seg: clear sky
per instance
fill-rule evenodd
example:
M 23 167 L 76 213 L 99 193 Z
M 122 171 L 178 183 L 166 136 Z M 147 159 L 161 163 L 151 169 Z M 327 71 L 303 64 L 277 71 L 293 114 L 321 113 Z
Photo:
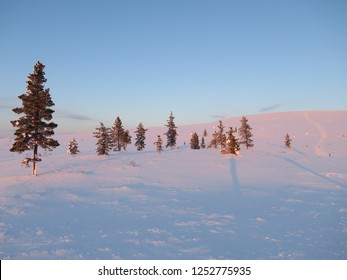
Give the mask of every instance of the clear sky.
M 13 0 L 0 0 L 0 136 L 12 131 L 9 121 L 19 117 L 10 110 L 21 105 L 18 95 L 25 92 L 27 74 L 32 73 L 35 62 L 39 59 L 46 67 L 46 87 L 50 88 L 55 110 L 53 121 L 57 123 L 60 132 L 87 130 L 94 130 L 102 120 L 108 126 L 112 125 L 115 118 L 119 115 L 127 128 L 134 128 L 141 121 L 146 127 L 164 125 L 172 109 L 177 125 L 209 122 L 220 118 L 266 112 L 312 110 L 347 110 L 347 1 L 343 0 L 282 0 L 191 0 L 94 0 L 25 1 Z

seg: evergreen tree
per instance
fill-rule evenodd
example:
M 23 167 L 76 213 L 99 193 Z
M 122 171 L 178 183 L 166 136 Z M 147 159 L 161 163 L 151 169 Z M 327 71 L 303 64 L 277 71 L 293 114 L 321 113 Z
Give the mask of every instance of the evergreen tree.
M 124 138 L 125 131 L 123 127 L 121 119 L 118 117 L 117 117 L 110 131 L 111 145 L 111 146 L 113 149 L 113 151 L 119 151 L 127 145 L 124 144 L 125 136 Z
M 144 149 L 145 147 L 145 134 L 148 129 L 145 129 L 142 123 L 140 123 L 136 129 L 135 134 L 136 132 L 135 145 L 138 151 L 140 151 Z
M 208 146 L 208 148 L 217 148 L 217 143 L 218 133 L 216 131 L 212 134 L 212 138 Z
M 201 148 L 204 149 L 206 148 L 204 136 L 203 138 L 202 136 L 201 141 Z
M 285 136 L 285 147 L 289 149 L 291 148 L 291 144 L 292 140 L 289 135 L 288 132 Z
M 159 134 L 158 137 L 157 141 L 152 144 L 156 145 L 156 149 L 158 153 L 161 153 L 163 151 L 163 147 L 162 146 L 163 142 L 160 136 Z
M 129 130 L 125 130 L 123 134 L 122 145 L 122 147 L 125 151 L 127 147 L 128 144 L 129 146 L 131 143 L 131 138 L 132 138 L 129 132 Z
M 109 155 L 109 153 L 108 153 L 111 149 L 112 144 L 110 136 L 110 129 L 105 127 L 103 123 L 101 121 L 100 123 L 100 127 L 96 128 L 96 130 L 94 133 L 93 131 L 94 137 L 98 139 L 96 145 L 97 146 L 96 151 L 98 155 Z
M 27 92 L 17 97 L 22 100 L 22 107 L 14 108 L 13 111 L 17 114 L 25 114 L 17 120 L 11 121 L 13 127 L 17 128 L 14 134 L 16 137 L 12 147 L 9 151 L 13 152 L 22 153 L 26 151 L 33 150 L 33 158 L 28 157 L 21 162 L 28 167 L 31 161 L 33 164 L 33 175 L 37 176 L 37 162 L 42 161 L 39 157 L 38 150 L 39 147 L 50 151 L 59 146 L 58 142 L 51 137 L 54 135 L 54 130 L 58 125 L 51 121 L 54 110 L 50 109 L 54 104 L 51 97 L 49 88 L 45 89 L 44 84 L 47 80 L 44 75 L 45 75 L 44 68 L 45 66 L 38 61 L 35 65 L 33 73 L 28 75 L 26 91 Z
M 219 124 L 217 127 L 219 129 L 216 140 L 217 140 L 217 146 L 220 145 L 221 149 L 224 148 L 226 139 L 224 133 L 223 134 L 225 126 L 223 126 L 222 122 L 220 119 Z
M 208 134 L 207 133 L 206 129 L 204 129 L 203 136 L 203 137 L 207 137 Z
M 199 140 L 199 138 L 196 132 L 192 133 L 192 134 L 190 142 L 190 148 L 193 149 L 200 149 Z
M 169 117 L 169 120 L 167 121 L 167 125 L 164 126 L 168 127 L 168 131 L 163 135 L 166 135 L 167 137 L 167 141 L 166 148 L 170 147 L 172 150 L 176 145 L 177 131 L 176 132 L 177 127 L 175 126 L 174 119 L 175 119 L 172 112 L 171 113 Z
M 74 139 L 68 143 L 68 147 L 67 152 L 69 154 L 75 155 L 80 152 L 78 149 L 78 144 L 76 140 Z
M 233 134 L 237 131 L 236 127 L 233 131 L 232 127 L 230 127 L 227 133 L 225 146 L 221 151 L 222 154 L 232 154 L 237 155 L 237 152 L 240 150 L 238 140 Z
M 241 122 L 241 126 L 238 131 L 240 138 L 240 139 L 239 143 L 246 146 L 246 150 L 247 149 L 254 146 L 253 141 L 252 139 L 253 135 L 251 132 L 252 129 L 248 123 L 248 120 L 244 115 L 240 121 Z

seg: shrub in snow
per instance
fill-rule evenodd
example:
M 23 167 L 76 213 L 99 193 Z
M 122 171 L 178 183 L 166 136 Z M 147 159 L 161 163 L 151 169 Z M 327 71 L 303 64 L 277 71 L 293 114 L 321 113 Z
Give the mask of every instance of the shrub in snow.
M 291 147 L 292 139 L 290 137 L 288 133 L 285 135 L 285 147 L 288 149 L 292 148 Z
M 75 155 L 80 152 L 78 149 L 78 144 L 76 140 L 74 139 L 68 143 L 67 153 L 73 155 Z
M 162 140 L 160 136 L 159 134 L 158 137 L 157 141 L 152 144 L 156 145 L 156 149 L 158 153 L 161 153 L 163 150 L 162 144 L 163 144 Z

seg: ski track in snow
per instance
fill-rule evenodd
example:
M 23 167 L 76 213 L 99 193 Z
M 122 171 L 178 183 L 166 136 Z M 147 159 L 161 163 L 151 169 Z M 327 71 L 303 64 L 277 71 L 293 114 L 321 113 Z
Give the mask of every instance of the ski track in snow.
M 328 136 L 323 116 L 312 121 L 307 114 L 300 117 L 308 122 L 301 122 L 303 135 L 297 134 L 294 144 L 299 150 L 288 151 L 279 145 L 267 145 L 271 135 L 256 138 L 257 129 L 254 125 L 255 148 L 249 151 L 242 150 L 240 157 L 221 156 L 218 150 L 209 149 L 193 151 L 183 145 L 174 150 L 167 150 L 159 155 L 150 147 L 142 152 L 131 150 L 127 152 L 113 153 L 108 157 L 97 157 L 94 152 L 94 138 L 85 138 L 80 149 L 82 153 L 74 157 L 65 154 L 64 147 L 43 158 L 39 166 L 39 177 L 29 177 L 30 171 L 19 166 L 21 156 L 8 153 L 9 141 L 0 138 L 0 190 L 0 259 L 347 259 L 347 153 L 339 148 L 346 139 Z M 327 153 L 322 147 L 324 142 L 331 141 L 332 157 L 321 157 Z M 180 132 L 182 144 L 189 137 L 192 127 L 186 130 L 183 126 Z M 308 125 L 317 132 L 306 139 L 304 133 Z M 275 115 L 277 122 L 274 131 L 281 127 L 282 118 Z M 270 131 L 263 117 L 261 130 Z M 304 150 L 306 144 L 316 148 Z M 277 139 L 284 140 L 281 131 Z M 150 131 L 155 138 L 158 131 Z M 231 120 L 230 125 L 235 125 L 236 121 Z

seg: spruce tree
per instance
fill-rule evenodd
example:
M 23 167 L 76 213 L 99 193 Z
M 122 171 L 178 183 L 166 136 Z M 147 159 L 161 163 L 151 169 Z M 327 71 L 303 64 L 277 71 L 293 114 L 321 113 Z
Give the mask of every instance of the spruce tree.
M 292 140 L 289 135 L 288 132 L 285 136 L 285 146 L 288 150 L 289 149 L 291 148 L 291 144 Z
M 163 142 L 159 134 L 158 137 L 157 141 L 153 143 L 156 147 L 157 152 L 160 153 L 163 151 L 163 147 L 162 146 Z
M 135 132 L 136 136 L 135 141 L 135 145 L 138 151 L 140 151 L 144 149 L 145 147 L 145 134 L 148 129 L 145 129 L 142 123 L 138 123 L 140 124 L 138 125 Z
M 190 148 L 193 149 L 200 149 L 199 140 L 199 138 L 196 132 L 192 133 L 192 134 L 190 142 Z
M 208 133 L 207 135 L 207 131 L 208 130 L 204 129 L 203 136 L 206 137 L 207 137 Z
M 206 148 L 204 136 L 203 138 L 202 136 L 201 141 L 201 148 L 204 149 Z
M 212 138 L 208 146 L 208 148 L 217 148 L 217 143 L 218 133 L 216 131 L 212 134 Z
M 129 132 L 129 130 L 125 130 L 122 137 L 122 147 L 125 151 L 127 147 L 128 144 L 129 146 L 131 143 L 131 138 L 132 138 Z
M 252 139 L 253 135 L 251 132 L 252 129 L 248 123 L 248 119 L 244 116 L 243 116 L 240 121 L 241 122 L 241 126 L 238 131 L 240 138 L 240 139 L 239 143 L 246 146 L 246 150 L 247 149 L 254 146 L 253 141 Z
M 17 114 L 24 115 L 17 120 L 11 121 L 12 125 L 17 129 L 14 134 L 16 137 L 12 147 L 9 151 L 13 152 L 22 153 L 33 149 L 33 157 L 27 157 L 22 161 L 22 165 L 29 166 L 32 161 L 33 165 L 33 175 L 37 176 L 37 164 L 41 159 L 38 153 L 38 147 L 51 151 L 60 145 L 58 142 L 51 137 L 54 135 L 54 129 L 58 126 L 54 122 L 50 122 L 54 112 L 51 108 L 54 104 L 51 98 L 50 89 L 43 86 L 47 81 L 44 70 L 45 66 L 39 61 L 35 64 L 33 73 L 28 75 L 26 91 L 27 92 L 17 97 L 22 101 L 22 107 L 14 108 L 13 111 Z
M 234 131 L 232 127 L 230 127 L 226 134 L 227 134 L 226 138 L 226 142 L 224 148 L 222 148 L 221 153 L 224 154 L 232 154 L 237 155 L 237 152 L 240 150 L 238 140 L 233 134 L 238 130 L 235 127 Z
M 113 149 L 113 151 L 121 151 L 121 149 L 125 147 L 124 140 L 124 135 L 125 131 L 123 127 L 121 119 L 118 117 L 117 117 L 110 131 L 111 143 L 112 143 L 111 146 Z
M 78 144 L 76 140 L 74 138 L 73 140 L 69 142 L 67 152 L 68 154 L 75 155 L 80 152 L 78 149 Z
M 169 120 L 167 121 L 167 125 L 164 126 L 168 127 L 168 131 L 163 135 L 166 135 L 167 137 L 167 141 L 166 148 L 170 147 L 172 150 L 176 145 L 177 131 L 176 132 L 177 127 L 175 126 L 174 119 L 175 119 L 172 112 L 171 113 L 169 117 Z
M 223 134 L 225 126 L 223 126 L 221 119 L 219 122 L 219 125 L 217 126 L 219 130 L 217 136 L 216 141 L 217 139 L 217 146 L 220 145 L 221 149 L 225 146 L 225 143 L 226 139 L 224 133 Z
M 96 151 L 98 155 L 109 155 L 109 153 L 108 153 L 111 149 L 112 141 L 111 143 L 110 133 L 110 129 L 105 127 L 103 123 L 101 121 L 100 123 L 100 127 L 96 128 L 96 130 L 97 131 L 93 132 L 95 138 L 97 138 L 97 140 L 96 147 L 97 145 Z

